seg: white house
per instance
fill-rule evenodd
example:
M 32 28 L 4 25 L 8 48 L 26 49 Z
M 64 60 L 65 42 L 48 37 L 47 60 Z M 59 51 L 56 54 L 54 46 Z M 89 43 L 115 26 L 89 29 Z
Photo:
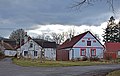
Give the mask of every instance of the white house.
M 80 58 L 85 57 L 85 56 L 89 58 L 90 57 L 94 57 L 103 58 L 103 55 L 104 47 L 96 37 L 89 31 L 86 32 L 81 34 L 74 37 L 70 39 L 67 39 L 63 44 L 58 47 L 57 54 L 57 58 L 55 59 L 60 60 L 68 60 Z
M 41 58 L 43 55 L 44 53 L 44 58 L 51 60 L 55 60 L 56 58 L 56 43 L 55 42 L 51 42 L 40 39 L 33 39 L 30 37 L 26 35 L 24 39 L 24 43 L 21 44 L 21 48 L 20 45 L 17 50 L 19 53 L 20 55 L 21 53 L 23 57 L 28 58 Z

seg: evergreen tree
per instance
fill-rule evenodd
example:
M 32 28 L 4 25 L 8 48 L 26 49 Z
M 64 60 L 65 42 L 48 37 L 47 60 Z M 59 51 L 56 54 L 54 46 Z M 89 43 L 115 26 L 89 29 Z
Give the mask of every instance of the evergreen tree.
M 117 24 L 114 22 L 115 20 L 113 16 L 112 16 L 109 21 L 107 27 L 104 32 L 103 37 L 104 38 L 103 41 L 106 42 L 120 42 L 120 22 Z

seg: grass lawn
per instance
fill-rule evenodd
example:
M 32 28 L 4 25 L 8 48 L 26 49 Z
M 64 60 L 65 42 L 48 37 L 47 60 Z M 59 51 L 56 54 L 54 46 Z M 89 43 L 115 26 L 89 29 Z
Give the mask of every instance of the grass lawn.
M 109 63 L 101 62 L 97 62 L 83 61 L 74 61 L 76 62 L 68 61 L 46 61 L 42 63 L 40 63 L 40 60 L 34 60 L 22 59 L 18 59 L 14 58 L 13 60 L 13 64 L 14 63 L 21 66 L 35 66 L 39 67 L 40 65 L 40 67 L 44 66 L 48 67 L 52 67 L 55 66 L 53 67 L 58 66 L 85 66 L 98 65 L 103 64 L 107 64 Z
M 120 76 L 120 70 L 116 70 L 118 71 L 114 71 L 112 72 L 105 76 Z

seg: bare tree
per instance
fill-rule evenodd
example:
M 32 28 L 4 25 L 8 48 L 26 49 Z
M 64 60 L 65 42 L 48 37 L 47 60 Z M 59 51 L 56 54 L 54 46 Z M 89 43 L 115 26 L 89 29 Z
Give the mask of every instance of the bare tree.
M 20 44 L 19 41 L 20 43 L 20 38 L 23 39 L 24 39 L 25 31 L 22 29 L 18 29 L 14 31 L 10 34 L 9 38 L 15 40 Z
M 51 41 L 50 35 L 45 33 L 41 33 L 43 34 L 36 36 L 38 37 L 33 37 L 33 39 L 41 39 L 49 41 Z
M 74 29 L 69 29 L 67 33 L 68 33 L 69 38 L 71 38 L 75 36 L 75 29 L 73 28 Z
M 115 13 L 114 2 L 115 1 L 117 0 L 74 0 L 74 4 L 73 4 L 72 8 L 78 8 L 79 9 L 84 6 L 94 5 L 95 3 L 95 2 L 99 1 L 103 1 L 107 3 L 112 12 Z
M 63 41 L 64 37 L 64 35 L 62 34 L 52 33 L 51 36 L 53 37 L 53 41 L 54 41 L 58 44 L 59 44 Z

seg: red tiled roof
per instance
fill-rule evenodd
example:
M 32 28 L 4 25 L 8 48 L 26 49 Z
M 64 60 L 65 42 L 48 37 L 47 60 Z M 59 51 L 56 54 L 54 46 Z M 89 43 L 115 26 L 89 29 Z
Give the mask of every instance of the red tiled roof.
M 107 42 L 106 44 L 105 42 L 106 52 L 118 52 L 116 51 L 120 50 L 120 43 L 111 42 Z
M 86 32 L 81 34 L 74 37 L 70 39 L 67 39 L 63 44 L 58 47 L 58 49 L 59 49 L 72 48 L 78 41 L 86 35 L 89 31 Z

